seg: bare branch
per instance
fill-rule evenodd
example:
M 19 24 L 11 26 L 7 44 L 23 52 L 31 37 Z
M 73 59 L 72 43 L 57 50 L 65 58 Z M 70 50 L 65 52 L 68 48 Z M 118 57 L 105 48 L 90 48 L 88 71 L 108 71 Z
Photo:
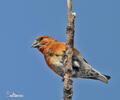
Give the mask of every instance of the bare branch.
M 72 13 L 72 9 L 71 0 L 67 0 L 68 13 L 68 17 L 67 32 L 67 36 L 66 47 L 66 51 L 65 53 L 66 57 L 65 55 L 64 66 L 64 100 L 72 100 L 73 91 L 72 82 L 72 62 L 73 48 L 74 44 L 73 46 L 74 42 L 74 19 L 76 15 L 75 13 Z

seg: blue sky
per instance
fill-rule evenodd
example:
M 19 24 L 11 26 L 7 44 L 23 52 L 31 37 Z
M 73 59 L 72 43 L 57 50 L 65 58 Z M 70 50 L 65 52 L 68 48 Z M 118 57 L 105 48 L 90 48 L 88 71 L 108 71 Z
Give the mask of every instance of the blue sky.
M 62 94 L 63 88 L 63 83 L 61 80 L 61 78 L 48 68 L 45 62 L 42 54 L 35 49 L 30 48 L 31 45 L 34 39 L 42 33 L 44 33 L 53 37 L 54 37 L 60 41 L 65 41 L 66 39 L 67 10 L 66 4 L 66 0 L 1 0 L 0 3 L 0 100 L 7 100 L 11 99 L 16 100 L 16 99 L 23 100 L 42 100 L 40 99 L 46 100 L 50 99 L 51 100 L 58 100 L 62 99 L 63 93 Z M 120 79 L 119 81 L 120 73 L 119 74 L 120 66 L 119 60 L 120 52 L 119 54 L 120 48 L 120 5 L 119 7 L 120 1 L 118 0 L 72 0 L 73 5 L 73 9 L 77 14 L 75 21 L 75 46 L 82 54 L 87 61 L 96 69 L 103 73 L 110 75 L 112 78 L 107 85 L 99 81 L 80 79 L 75 79 L 73 84 L 74 88 L 74 93 L 73 100 L 109 100 L 120 99 L 119 92 L 120 94 Z M 19 93 L 25 96 L 22 98 L 8 98 L 7 96 L 10 92 L 14 92 Z

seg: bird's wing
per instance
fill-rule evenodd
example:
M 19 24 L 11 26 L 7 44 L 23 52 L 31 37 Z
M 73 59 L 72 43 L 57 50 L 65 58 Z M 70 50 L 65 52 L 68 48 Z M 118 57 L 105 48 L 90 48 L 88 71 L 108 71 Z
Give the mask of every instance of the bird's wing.
M 74 49 L 73 60 L 73 77 L 78 78 L 84 78 L 91 79 L 100 80 L 106 83 L 108 83 L 108 81 L 107 77 L 99 72 L 93 68 L 92 67 L 92 66 L 88 64 L 88 63 L 76 49 Z

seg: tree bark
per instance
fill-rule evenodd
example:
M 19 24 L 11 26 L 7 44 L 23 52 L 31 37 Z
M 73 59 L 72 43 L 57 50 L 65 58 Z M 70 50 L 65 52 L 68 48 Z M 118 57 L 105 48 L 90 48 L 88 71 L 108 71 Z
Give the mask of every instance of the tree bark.
M 72 57 L 73 53 L 74 41 L 74 19 L 76 15 L 75 13 L 72 13 L 72 9 L 71 0 L 67 0 L 68 15 L 67 31 L 67 35 L 66 46 L 65 56 L 64 65 L 64 100 L 72 100 L 73 90 L 72 81 L 73 83 L 72 78 Z

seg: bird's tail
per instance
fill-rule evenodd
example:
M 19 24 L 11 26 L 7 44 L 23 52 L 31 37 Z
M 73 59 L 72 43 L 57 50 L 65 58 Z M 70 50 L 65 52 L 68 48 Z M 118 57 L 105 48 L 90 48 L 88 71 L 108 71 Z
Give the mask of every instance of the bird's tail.
M 107 75 L 102 74 L 98 76 L 97 79 L 107 84 L 109 79 L 111 78 L 111 77 Z
M 84 61 L 81 65 L 81 67 L 79 68 L 82 68 L 77 71 L 76 71 L 73 67 L 73 70 L 75 70 L 75 74 L 73 74 L 73 77 L 76 77 L 90 79 L 99 80 L 107 84 L 109 79 L 110 79 L 110 76 L 109 76 L 102 74 L 98 71 L 93 68 L 92 67 L 92 66 L 85 62 Z
M 112 78 L 111 77 L 107 75 L 102 74 L 108 79 L 108 80 Z

